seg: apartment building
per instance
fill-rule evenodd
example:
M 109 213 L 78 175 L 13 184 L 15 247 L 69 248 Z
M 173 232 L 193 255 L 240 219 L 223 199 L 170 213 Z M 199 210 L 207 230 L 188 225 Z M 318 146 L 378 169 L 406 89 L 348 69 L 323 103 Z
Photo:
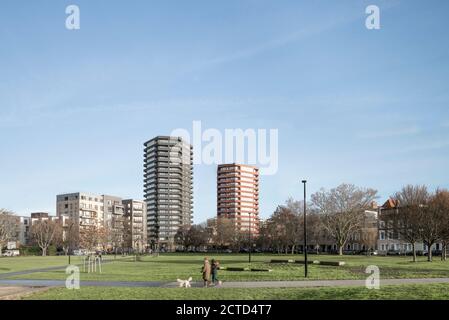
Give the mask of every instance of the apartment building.
M 257 167 L 239 164 L 223 164 L 218 166 L 217 171 L 217 219 L 229 219 L 234 222 L 236 229 L 242 232 L 248 232 L 254 235 L 259 234 L 259 170 Z
M 17 225 L 18 227 L 17 240 L 20 244 L 21 245 L 27 245 L 30 243 L 31 239 L 31 217 L 20 216 L 18 217 L 17 218 Z
M 373 206 L 373 210 L 364 210 L 364 216 L 360 230 L 356 232 L 351 236 L 346 245 L 345 251 L 358 252 L 372 251 L 377 249 L 378 229 L 378 213 Z
M 92 226 L 98 227 L 104 224 L 104 202 L 102 196 L 86 193 L 74 193 L 57 195 L 57 200 L 56 209 L 58 217 L 65 216 L 75 223 L 80 232 Z
M 152 248 L 158 250 L 159 249 L 172 250 L 175 249 L 174 238 L 178 230 L 181 226 L 188 226 L 192 224 L 193 208 L 193 150 L 192 146 L 179 137 L 158 136 L 144 143 L 144 190 L 145 200 L 147 207 L 147 222 L 148 240 Z
M 121 201 L 124 207 L 125 227 L 125 233 L 127 236 L 126 243 L 127 247 L 131 248 L 135 251 L 140 252 L 144 252 L 147 246 L 147 215 L 146 204 L 144 201 L 129 199 Z
M 64 219 L 63 228 L 69 228 L 67 221 L 74 221 L 76 236 L 79 237 L 79 235 L 93 227 L 104 227 L 108 232 L 110 246 L 116 247 L 123 243 L 124 239 L 124 208 L 121 197 L 105 195 L 98 195 L 87 193 L 80 192 L 57 195 L 57 217 L 61 217 Z
M 378 249 L 380 254 L 409 254 L 413 251 L 412 244 L 402 239 L 400 229 L 400 223 L 398 218 L 401 208 L 399 201 L 390 198 L 379 208 L 378 244 Z M 428 252 L 429 247 L 422 242 L 417 242 L 415 245 L 416 253 L 421 254 Z M 441 243 L 437 243 L 432 246 L 432 251 L 440 251 L 444 248 Z
M 30 214 L 30 216 L 17 216 L 13 215 L 12 218 L 14 221 L 16 228 L 14 237 L 12 238 L 16 241 L 22 246 L 31 244 L 32 236 L 31 231 L 32 225 L 39 221 L 51 220 L 52 221 L 58 221 L 58 218 L 56 216 L 52 216 L 46 212 L 35 212 Z
M 122 198 L 114 196 L 104 195 L 102 196 L 103 202 L 103 226 L 107 231 L 109 239 L 109 246 L 123 251 L 127 249 L 127 247 L 125 243 L 127 238 L 125 227 L 124 205 L 122 203 Z

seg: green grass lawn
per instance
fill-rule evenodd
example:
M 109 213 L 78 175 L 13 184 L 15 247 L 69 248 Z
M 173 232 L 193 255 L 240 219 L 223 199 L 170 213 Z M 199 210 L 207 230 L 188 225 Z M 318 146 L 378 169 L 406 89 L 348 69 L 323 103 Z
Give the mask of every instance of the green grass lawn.
M 449 284 L 421 284 L 419 285 L 408 285 L 386 286 L 382 287 L 378 290 L 370 290 L 363 287 L 317 288 L 291 288 L 249 289 L 213 288 L 160 288 L 84 287 L 78 290 L 70 290 L 63 288 L 51 289 L 45 292 L 26 297 L 25 299 L 38 300 L 159 300 L 276 300 L 375 300 L 428 299 L 449 299 Z
M 341 260 L 346 262 L 345 266 L 337 267 L 313 265 L 309 265 L 309 279 L 364 279 L 368 276 L 365 272 L 366 267 L 370 265 L 376 265 L 380 268 L 381 278 L 412 278 L 449 277 L 449 262 L 443 262 L 436 259 L 429 264 L 423 256 L 418 263 L 411 262 L 410 257 L 388 257 L 344 256 L 314 255 L 310 258 L 314 260 L 337 261 Z M 174 281 L 178 278 L 183 278 L 193 277 L 193 281 L 200 281 L 203 255 L 195 254 L 166 254 L 158 257 L 144 256 L 141 261 L 134 261 L 131 257 L 119 258 L 115 261 L 103 264 L 103 273 L 90 274 L 82 273 L 81 280 L 116 281 Z M 270 272 L 234 272 L 222 270 L 219 274 L 220 279 L 224 281 L 291 280 L 304 280 L 304 266 L 299 264 L 273 264 L 267 263 L 272 259 L 302 259 L 302 256 L 282 255 L 253 255 L 252 268 L 268 268 L 274 270 Z M 16 258 L 0 258 L 0 271 L 4 272 L 40 268 L 47 266 L 66 265 L 67 257 L 20 257 Z M 230 254 L 217 255 L 209 254 L 210 258 L 219 259 L 223 267 L 248 267 L 248 255 Z M 65 269 L 47 272 L 34 273 L 12 277 L 9 279 L 66 279 Z M 72 263 L 81 263 L 81 257 L 72 257 Z M 114 261 L 113 257 L 106 258 Z
M 54 267 L 63 265 L 67 263 L 67 257 L 55 256 L 42 257 L 30 256 L 26 256 L 24 257 L 0 257 L 0 274 L 4 273 L 20 271 L 39 268 Z
M 369 290 L 363 287 L 313 288 L 243 288 L 239 289 L 227 288 L 167 288 L 83 287 L 79 290 L 70 290 L 63 288 L 53 288 L 26 298 L 29 299 L 169 299 L 173 300 L 204 299 L 260 299 L 264 300 L 283 299 L 449 299 L 449 284 L 420 284 L 410 285 L 382 286 L 380 290 Z M 178 278 L 185 279 L 192 276 L 194 281 L 201 281 L 201 268 L 204 255 L 196 254 L 165 254 L 158 257 L 144 256 L 137 262 L 131 257 L 119 257 L 115 260 L 113 256 L 104 257 L 110 262 L 103 264 L 103 273 L 89 274 L 81 272 L 81 280 L 116 281 L 174 281 Z M 313 265 L 309 265 L 309 279 L 366 279 L 365 268 L 370 265 L 376 265 L 380 268 L 381 278 L 414 278 L 449 277 L 449 262 L 442 262 L 436 258 L 434 262 L 428 263 L 423 256 L 418 263 L 412 263 L 410 257 L 343 256 L 313 255 L 311 260 L 334 261 L 346 261 L 346 266 L 337 267 Z M 224 281 L 298 280 L 304 280 L 304 266 L 299 264 L 269 264 L 270 259 L 297 259 L 302 260 L 302 256 L 284 255 L 266 255 L 258 254 L 253 256 L 252 268 L 270 268 L 273 272 L 242 272 L 220 271 L 219 278 Z M 14 258 L 0 258 L 0 274 L 10 272 L 57 266 L 66 266 L 68 257 L 16 257 Z M 248 267 L 248 256 L 241 254 L 209 254 L 209 258 L 219 259 L 223 267 Z M 65 269 L 27 274 L 11 277 L 7 279 L 66 279 Z M 82 262 L 81 257 L 72 257 L 72 263 L 77 264 Z

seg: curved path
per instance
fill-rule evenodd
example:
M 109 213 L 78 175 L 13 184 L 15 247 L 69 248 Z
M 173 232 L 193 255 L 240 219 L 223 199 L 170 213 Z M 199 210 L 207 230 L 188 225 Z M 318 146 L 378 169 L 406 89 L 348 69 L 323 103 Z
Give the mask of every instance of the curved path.
M 219 287 L 228 288 L 299 288 L 322 287 L 335 287 L 358 286 L 365 286 L 365 280 L 304 280 L 300 281 L 251 281 L 239 282 L 235 281 L 225 282 Z M 179 287 L 177 282 L 167 282 L 149 281 L 151 282 L 133 281 L 80 281 L 80 286 L 111 287 L 148 287 L 171 288 Z M 65 286 L 65 280 L 5 280 L 0 280 L 0 286 L 13 286 L 42 287 L 54 287 Z M 449 283 L 449 278 L 419 278 L 415 279 L 380 279 L 380 285 L 422 284 L 443 283 Z M 202 282 L 193 282 L 191 287 L 202 287 Z

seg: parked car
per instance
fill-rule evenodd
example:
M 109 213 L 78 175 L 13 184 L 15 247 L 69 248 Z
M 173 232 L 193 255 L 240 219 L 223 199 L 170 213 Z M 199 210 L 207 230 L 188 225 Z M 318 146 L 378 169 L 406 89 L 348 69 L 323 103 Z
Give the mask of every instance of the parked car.
M 2 256 L 6 257 L 10 257 L 19 256 L 20 254 L 19 250 L 6 250 L 6 251 L 2 253 Z
M 388 250 L 386 254 L 389 255 L 400 255 L 400 252 L 396 250 Z
M 442 255 L 442 251 L 440 250 L 433 250 L 432 252 L 432 256 L 440 256 Z M 424 256 L 428 256 L 428 251 L 424 251 L 422 255 Z
M 79 250 L 74 250 L 73 253 L 73 255 L 78 256 L 82 256 L 87 254 L 87 251 L 86 250 L 78 249 Z

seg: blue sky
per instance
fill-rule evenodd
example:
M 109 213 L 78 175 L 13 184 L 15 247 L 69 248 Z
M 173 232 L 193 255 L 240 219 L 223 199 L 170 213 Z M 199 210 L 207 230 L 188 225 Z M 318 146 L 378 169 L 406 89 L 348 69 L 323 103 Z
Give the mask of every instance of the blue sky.
M 448 1 L 269 1 L 265 0 L 189 1 L 63 1 L 47 0 L 35 1 L 3 0 L 0 10 L 0 206 L 26 216 L 32 211 L 55 211 L 56 194 L 80 191 L 143 198 L 143 143 L 154 136 L 168 134 L 175 128 L 191 129 L 193 120 L 201 120 L 204 128 L 274 128 L 279 130 L 279 169 L 277 175 L 261 177 L 261 216 L 266 217 L 290 196 L 301 198 L 300 180 L 305 176 L 309 181 L 309 192 L 332 187 L 344 182 L 378 189 L 381 201 L 405 184 L 427 184 L 430 188 L 449 187 L 449 54 L 447 13 L 449 9 Z M 200 222 L 216 214 L 215 166 L 199 165 L 195 167 L 195 222 Z M 75 32 L 65 29 L 65 7 L 76 3 L 81 9 L 81 29 Z M 365 8 L 372 3 L 381 8 L 381 30 L 365 29 Z

